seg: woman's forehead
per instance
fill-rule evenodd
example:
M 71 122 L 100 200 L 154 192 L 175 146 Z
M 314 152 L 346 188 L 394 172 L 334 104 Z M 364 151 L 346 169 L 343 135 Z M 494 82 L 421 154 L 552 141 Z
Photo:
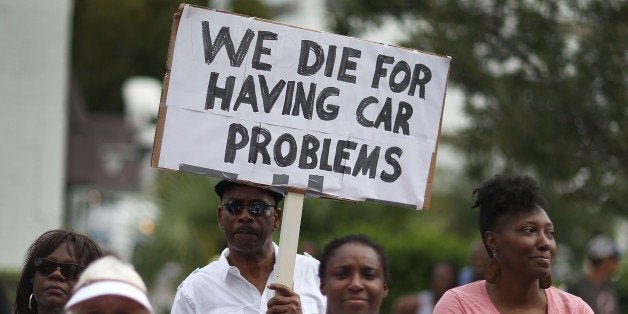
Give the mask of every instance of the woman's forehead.
M 354 242 L 349 242 L 343 244 L 335 249 L 330 259 L 350 259 L 354 258 L 367 259 L 372 259 L 376 260 L 378 264 L 381 264 L 378 253 L 373 248 L 368 245 L 362 243 Z
M 534 206 L 536 207 L 526 209 L 522 209 L 517 211 L 511 211 L 500 215 L 496 221 L 496 227 L 506 225 L 515 224 L 529 220 L 534 219 L 540 219 L 545 221 L 551 223 L 551 220 L 544 209 L 539 206 Z
M 76 250 L 76 246 L 74 242 L 68 241 L 64 241 L 60 243 L 46 256 L 41 256 L 44 257 L 51 257 L 49 256 L 62 257 L 67 256 L 74 260 L 75 259 L 77 258 Z

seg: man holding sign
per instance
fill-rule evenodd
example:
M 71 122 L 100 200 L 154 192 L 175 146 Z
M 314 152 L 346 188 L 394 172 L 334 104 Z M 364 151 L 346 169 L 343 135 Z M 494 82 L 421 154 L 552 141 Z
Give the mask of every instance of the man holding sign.
M 273 282 L 276 276 L 276 265 L 278 258 L 278 247 L 272 240 L 272 232 L 278 229 L 283 210 L 277 206 L 283 198 L 282 194 L 268 190 L 230 181 L 224 180 L 215 185 L 215 190 L 222 202 L 217 209 L 219 227 L 224 231 L 228 246 L 217 260 L 189 275 L 178 288 L 171 313 L 325 313 L 326 298 L 320 293 L 317 273 L 319 262 L 310 256 L 296 255 L 293 288 Z

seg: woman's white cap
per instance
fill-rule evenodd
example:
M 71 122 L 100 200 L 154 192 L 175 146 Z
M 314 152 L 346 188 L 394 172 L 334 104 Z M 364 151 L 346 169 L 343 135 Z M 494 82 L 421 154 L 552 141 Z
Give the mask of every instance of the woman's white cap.
M 107 256 L 97 260 L 90 264 L 80 276 L 79 280 L 74 289 L 74 293 L 64 308 L 68 311 L 72 306 L 89 299 L 106 295 L 116 295 L 125 297 L 133 300 L 139 303 L 152 313 L 154 312 L 146 294 L 146 286 L 141 278 L 131 265 L 122 262 L 113 256 Z

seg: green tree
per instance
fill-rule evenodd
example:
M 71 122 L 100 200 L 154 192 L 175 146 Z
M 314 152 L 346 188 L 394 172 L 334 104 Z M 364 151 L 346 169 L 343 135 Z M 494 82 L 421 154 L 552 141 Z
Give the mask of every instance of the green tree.
M 539 180 L 552 206 L 550 213 L 557 223 L 561 241 L 570 242 L 578 251 L 592 233 L 608 229 L 615 216 L 628 217 L 625 205 L 628 201 L 628 79 L 625 71 L 628 67 L 628 1 L 587 0 L 583 1 L 560 0 L 554 1 L 418 1 L 402 0 L 386 1 L 328 0 L 333 27 L 337 32 L 357 36 L 387 20 L 398 21 L 406 37 L 403 46 L 452 56 L 450 83 L 465 93 L 465 108 L 471 122 L 468 128 L 452 141 L 465 152 L 468 159 L 468 172 L 472 180 L 479 182 L 497 173 L 523 172 L 531 174 Z
M 163 79 L 173 18 L 181 2 L 168 0 L 83 0 L 75 2 L 75 11 L 73 25 L 72 65 L 74 74 L 78 79 L 87 107 L 93 112 L 116 114 L 123 114 L 123 106 L 121 88 L 124 81 L 133 76 L 148 76 Z M 265 18 L 270 18 L 274 8 L 264 4 L 263 0 L 231 0 L 234 12 Z M 202 6 L 212 5 L 210 0 L 188 0 L 184 3 Z

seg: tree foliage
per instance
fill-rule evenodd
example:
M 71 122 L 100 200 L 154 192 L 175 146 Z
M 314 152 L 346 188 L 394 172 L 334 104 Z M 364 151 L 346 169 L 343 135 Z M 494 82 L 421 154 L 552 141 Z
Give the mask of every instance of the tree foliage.
M 181 2 L 166 0 L 135 0 L 131 1 L 121 0 L 82 0 L 75 2 L 75 9 L 73 31 L 72 62 L 74 75 L 78 78 L 86 104 L 92 112 L 119 114 L 124 112 L 121 88 L 124 81 L 133 76 L 147 76 L 162 79 L 166 70 L 165 66 L 173 18 Z M 260 0 L 235 0 L 231 3 L 235 12 L 266 18 L 270 17 L 272 7 L 267 6 Z M 202 0 L 186 0 L 185 3 L 194 5 L 207 6 L 212 1 Z
M 572 242 L 577 250 L 593 232 L 609 231 L 610 222 L 617 216 L 627 217 L 628 184 L 628 77 L 624 69 L 628 69 L 628 1 L 585 0 L 533 1 L 424 1 L 394 0 L 390 1 L 328 0 L 333 27 L 338 32 L 356 36 L 390 19 L 398 22 L 406 36 L 403 46 L 452 56 L 450 84 L 461 89 L 465 95 L 465 109 L 472 122 L 455 142 L 465 153 L 468 159 L 468 173 L 474 181 L 481 181 L 501 172 L 523 172 L 531 174 L 539 180 L 547 197 L 553 205 L 550 213 L 556 221 L 563 241 Z

